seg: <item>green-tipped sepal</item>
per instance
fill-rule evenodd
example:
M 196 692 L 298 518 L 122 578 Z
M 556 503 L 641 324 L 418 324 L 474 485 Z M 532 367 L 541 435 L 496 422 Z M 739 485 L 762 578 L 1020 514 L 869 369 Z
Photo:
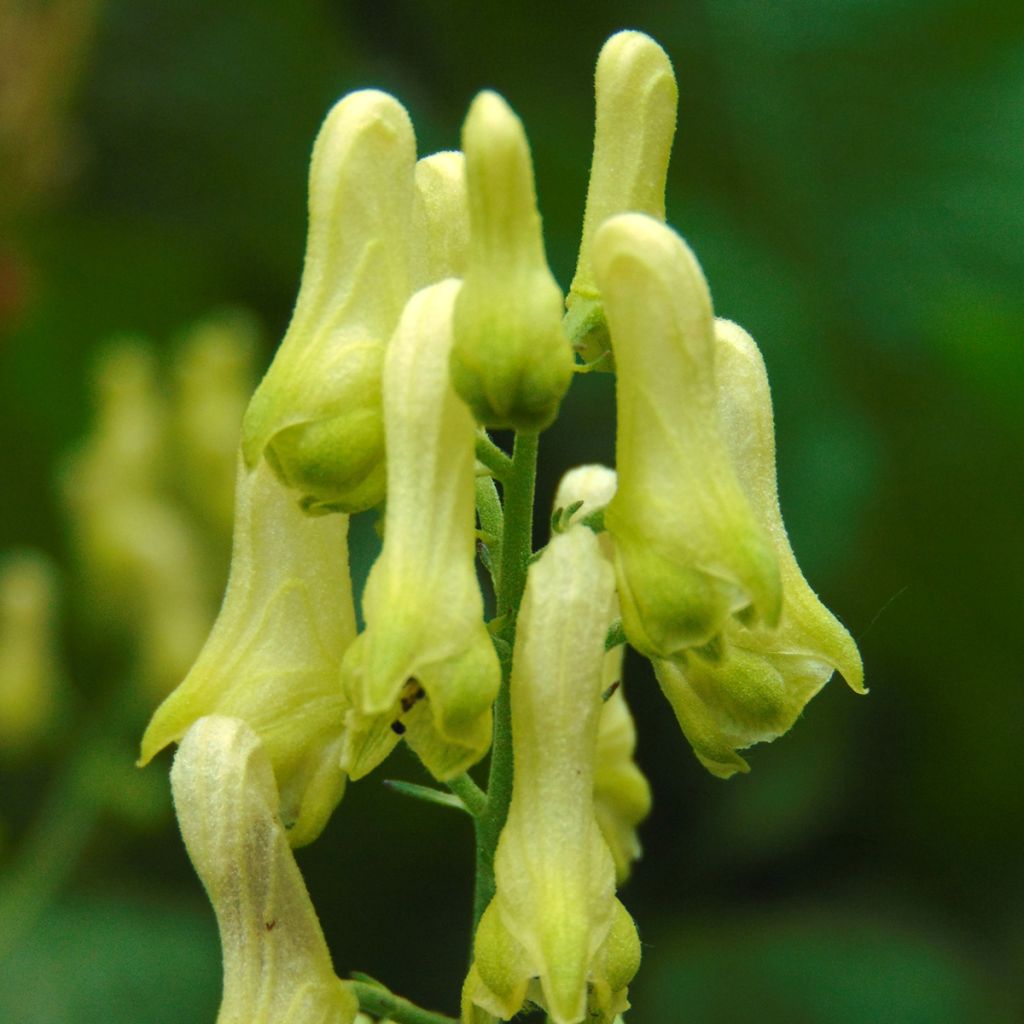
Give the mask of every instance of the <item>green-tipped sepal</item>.
M 338 765 L 347 706 L 337 675 L 342 656 L 356 633 L 347 555 L 348 516 L 307 517 L 264 462 L 248 472 L 240 458 L 236 496 L 236 520 L 231 569 L 223 604 L 210 636 L 185 680 L 158 706 L 142 740 L 140 764 L 145 764 L 170 742 L 180 741 L 190 725 L 203 715 L 220 714 L 244 719 L 260 736 L 276 775 L 281 794 L 281 812 L 293 847 L 315 840 L 341 797 L 346 777 Z
M 610 351 L 611 344 L 600 291 L 594 274 L 592 251 L 596 232 L 604 221 L 617 213 L 642 212 L 664 222 L 666 179 L 676 124 L 678 92 L 670 59 L 652 38 L 638 31 L 622 31 L 612 36 L 602 47 L 595 73 L 596 118 L 593 154 L 577 268 L 567 299 L 566 332 L 585 361 L 592 364 Z
M 336 977 L 317 916 L 279 820 L 278 795 L 271 764 L 257 735 L 240 719 L 212 716 L 199 719 L 185 734 L 170 774 L 176 812 L 188 854 L 207 892 L 217 918 L 223 954 L 223 996 L 216 1024 L 353 1024 L 359 1005 L 350 987 Z
M 450 279 L 420 291 L 410 300 L 389 348 L 384 373 L 384 405 L 388 452 L 388 507 L 383 549 L 370 574 L 362 601 L 366 628 L 345 657 L 341 678 L 353 705 L 344 761 L 354 778 L 366 774 L 404 737 L 438 778 L 449 779 L 484 756 L 491 739 L 491 706 L 500 685 L 500 666 L 483 619 L 483 604 L 475 569 L 475 426 L 468 410 L 452 389 L 448 375 L 452 311 L 460 283 Z
M 415 140 L 407 112 L 396 100 L 381 91 L 365 90 L 346 95 L 328 114 L 314 147 L 309 180 L 309 229 L 302 281 L 291 323 L 271 367 L 253 397 L 243 425 L 243 450 L 250 469 L 265 455 L 283 481 L 299 494 L 306 509 L 357 511 L 377 505 L 384 496 L 385 477 L 381 395 L 381 371 L 385 347 L 409 295 L 408 236 L 412 210 Z
M 594 240 L 595 271 L 616 341 L 618 489 L 605 514 L 605 525 L 613 538 L 623 624 L 630 643 L 649 657 L 672 657 L 688 649 L 711 644 L 736 615 L 775 626 L 780 615 L 781 589 L 776 557 L 765 529 L 758 523 L 733 468 L 720 423 L 714 370 L 715 340 L 710 297 L 702 273 L 690 250 L 670 228 L 643 214 L 621 214 L 604 223 Z
M 573 356 L 562 328 L 562 294 L 546 262 L 540 217 L 537 208 L 530 151 L 521 121 L 498 94 L 486 91 L 479 94 L 470 107 L 463 130 L 470 217 L 470 246 L 464 284 L 455 308 L 455 341 L 451 356 L 452 381 L 457 392 L 484 426 L 536 432 L 549 425 L 572 378 Z

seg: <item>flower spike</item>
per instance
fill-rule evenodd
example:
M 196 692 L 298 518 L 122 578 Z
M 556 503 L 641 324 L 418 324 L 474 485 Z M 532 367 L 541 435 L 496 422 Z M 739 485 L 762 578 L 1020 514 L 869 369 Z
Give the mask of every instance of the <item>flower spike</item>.
M 609 38 L 600 51 L 595 74 L 596 121 L 593 154 L 577 268 L 567 299 L 566 331 L 586 362 L 595 362 L 611 348 L 600 292 L 594 275 L 592 249 L 597 230 L 607 218 L 623 212 L 642 212 L 664 222 L 667 171 L 676 125 L 678 91 L 672 65 L 665 51 L 645 33 L 623 30 Z
M 353 705 L 345 760 L 352 777 L 362 777 L 384 758 L 402 734 L 437 778 L 447 779 L 463 771 L 486 753 L 491 740 L 491 708 L 500 684 L 500 666 L 483 619 L 483 605 L 475 570 L 475 427 L 471 415 L 451 387 L 448 374 L 452 310 L 460 284 L 449 279 L 418 292 L 408 304 L 389 347 L 384 372 L 384 411 L 388 450 L 388 503 L 383 550 L 370 573 L 362 601 L 366 628 L 349 650 L 342 667 L 342 680 Z
M 359 1004 L 348 986 L 336 977 L 317 917 L 278 818 L 278 795 L 270 762 L 256 734 L 240 719 L 210 715 L 193 724 L 182 741 L 171 774 L 175 809 L 188 853 L 216 912 L 223 954 L 223 996 L 216 1024 L 353 1024 Z
M 777 629 L 734 622 L 725 627 L 720 657 L 708 660 L 695 651 L 671 662 L 656 663 L 656 673 L 697 756 L 711 772 L 724 778 L 749 767 L 736 750 L 776 738 L 789 730 L 810 700 L 838 670 L 855 692 L 865 693 L 861 658 L 852 637 L 814 594 L 800 570 L 787 537 L 778 504 L 772 407 L 768 382 L 761 353 L 748 333 L 729 321 L 716 320 L 719 404 L 730 453 L 755 514 L 772 539 L 782 576 L 783 606 Z
M 354 512 L 375 506 L 383 499 L 385 478 L 380 382 L 384 350 L 409 293 L 407 233 L 412 211 L 415 140 L 407 112 L 394 98 L 377 90 L 362 90 L 344 97 L 329 113 L 314 145 L 309 184 L 309 229 L 302 281 L 291 323 L 271 367 L 253 397 L 243 424 L 243 451 L 250 470 L 265 454 L 284 483 L 298 492 L 308 510 Z
M 562 329 L 562 294 L 546 262 L 529 148 L 522 123 L 505 101 L 494 92 L 484 91 L 474 99 L 462 130 L 470 213 L 470 246 L 464 286 L 456 302 L 451 370 L 454 388 L 484 426 L 535 432 L 549 426 L 572 379 L 573 354 Z
M 356 634 L 347 555 L 348 516 L 307 517 L 264 462 L 249 473 L 239 459 L 232 565 L 222 609 L 208 639 L 187 677 L 158 707 L 143 737 L 139 765 L 145 765 L 167 744 L 181 739 L 190 725 L 203 715 L 222 714 L 244 719 L 261 737 L 280 786 L 283 818 L 293 847 L 315 840 L 342 795 L 345 777 L 338 764 L 347 707 L 336 675 L 343 653 Z
M 540 559 L 530 568 L 520 615 L 511 680 L 514 768 L 511 804 L 495 857 L 496 895 L 482 917 L 475 940 L 475 965 L 467 986 L 468 1001 L 508 1020 L 528 997 L 543 1004 L 554 1024 L 575 1024 L 586 1019 L 609 1021 L 626 1006 L 626 988 L 639 963 L 639 945 L 633 923 L 615 896 L 615 865 L 594 817 L 593 793 L 605 636 L 612 609 L 615 579 L 592 531 L 577 524 L 554 536 Z
M 616 345 L 618 426 L 616 448 L 619 486 L 604 519 L 613 540 L 625 632 L 631 644 L 649 657 L 671 657 L 689 648 L 710 645 L 735 614 L 774 625 L 780 614 L 781 589 L 775 555 L 765 530 L 757 522 L 733 470 L 720 425 L 714 371 L 715 343 L 710 299 L 704 278 L 692 253 L 671 229 L 643 214 L 621 214 L 604 223 L 594 241 L 595 270 Z

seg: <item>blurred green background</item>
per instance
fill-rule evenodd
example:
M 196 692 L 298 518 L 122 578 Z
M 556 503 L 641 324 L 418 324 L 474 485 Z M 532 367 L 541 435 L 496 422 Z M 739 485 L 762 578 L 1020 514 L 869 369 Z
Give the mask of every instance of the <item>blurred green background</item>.
M 279 3 L 275 0 L 0 2 L 0 548 L 41 547 L 65 567 L 61 620 L 67 714 L 30 758 L 2 760 L 0 866 L 22 886 L 9 920 L 1 920 L 0 1019 L 17 1024 L 213 1021 L 219 996 L 219 955 L 212 915 L 177 838 L 166 790 L 167 754 L 143 773 L 128 769 L 146 709 L 125 702 L 115 681 L 131 671 L 131 656 L 93 624 L 74 585 L 68 526 L 54 487 L 59 464 L 93 423 L 89 378 L 101 343 L 125 331 L 151 337 L 168 360 L 182 329 L 221 306 L 247 307 L 263 326 L 262 368 L 287 322 L 302 260 L 306 163 L 322 115 L 344 91 L 369 84 L 394 92 L 411 110 L 422 154 L 456 146 L 465 106 L 480 87 L 499 89 L 523 118 L 531 139 L 550 261 L 564 287 L 571 279 L 590 157 L 593 64 L 603 39 L 622 26 L 651 32 L 675 60 L 682 102 L 668 195 L 669 219 L 700 255 L 720 314 L 743 323 L 761 343 L 774 387 L 783 513 L 806 576 L 860 642 L 872 695 L 859 700 L 834 680 L 787 738 L 751 753 L 752 774 L 723 784 L 698 767 L 641 658 L 628 662 L 626 681 L 640 734 L 638 760 L 653 783 L 656 809 L 640 833 L 646 851 L 623 895 L 646 944 L 631 1022 L 1009 1022 L 1024 1018 L 1024 801 L 1022 797 L 1024 545 L 1024 5 L 973 0 L 702 0 L 625 7 L 618 3 Z M 472 835 L 466 820 L 387 791 L 383 777 L 423 778 L 412 760 L 398 758 L 350 790 L 322 839 L 299 855 L 340 973 L 362 969 L 416 1000 L 453 1013 L 467 949 Z M 558 424 L 542 439 L 541 516 L 564 467 L 613 457 L 612 381 L 593 374 L 576 380 Z M 372 523 L 356 522 L 354 564 L 365 574 L 373 540 Z

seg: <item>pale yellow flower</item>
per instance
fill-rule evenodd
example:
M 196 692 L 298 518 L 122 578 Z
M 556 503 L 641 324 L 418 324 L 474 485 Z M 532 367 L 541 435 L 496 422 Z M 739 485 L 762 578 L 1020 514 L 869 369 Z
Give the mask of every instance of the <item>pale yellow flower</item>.
M 406 111 L 393 97 L 373 89 L 348 94 L 329 112 L 314 146 L 309 178 L 309 229 L 302 281 L 292 320 L 270 369 L 254 395 L 244 421 L 243 448 L 247 465 L 251 470 L 265 454 L 281 478 L 301 495 L 308 509 L 357 511 L 377 505 L 384 496 L 385 471 L 381 395 L 381 373 L 385 347 L 409 295 L 408 238 L 412 207 L 416 140 Z
M 239 458 L 232 565 L 222 608 L 210 636 L 186 678 L 157 709 L 142 740 L 140 764 L 145 764 L 169 742 L 179 741 L 193 722 L 204 715 L 221 714 L 244 719 L 259 735 L 273 766 L 281 793 L 281 812 L 293 846 L 309 843 L 319 834 L 343 792 L 345 777 L 339 765 L 347 706 L 337 675 L 343 654 L 356 634 L 347 556 L 347 515 L 309 517 L 301 511 L 294 495 L 279 482 L 264 461 L 249 472 Z
M 511 806 L 495 857 L 496 895 L 482 917 L 476 936 L 474 966 L 466 986 L 465 1013 L 472 1020 L 472 1006 L 509 1020 L 529 998 L 542 1004 L 554 1024 L 571 1024 L 588 1019 L 607 1021 L 626 1007 L 626 987 L 639 963 L 639 945 L 631 919 L 615 897 L 615 865 L 595 818 L 593 799 L 598 726 L 602 705 L 604 642 L 614 594 L 614 575 L 590 529 L 577 525 L 553 537 L 540 559 L 531 566 L 519 616 L 511 682 L 514 770 Z
M 696 259 L 673 230 L 643 214 L 621 214 L 605 222 L 594 240 L 594 264 L 611 330 L 617 369 L 617 492 L 606 510 L 605 523 L 615 543 L 615 561 L 624 628 L 631 644 L 649 657 L 672 657 L 689 648 L 709 645 L 736 615 L 776 625 L 780 613 L 781 589 L 775 553 L 763 526 L 758 523 L 734 471 L 721 426 L 714 369 L 715 343 L 710 296 Z
M 336 977 L 321 928 L 280 821 L 277 789 L 270 761 L 256 734 L 240 719 L 212 716 L 199 719 L 186 733 L 174 761 L 171 778 L 176 814 L 189 856 L 207 892 L 217 918 L 223 955 L 223 993 L 217 1024 L 353 1024 L 359 1004 L 349 987 Z
M 475 426 L 469 411 L 453 390 L 447 370 L 452 341 L 452 311 L 460 285 L 450 279 L 422 290 L 409 301 L 388 350 L 384 372 L 384 411 L 388 452 L 388 500 L 383 549 L 372 569 L 362 598 L 366 628 L 346 655 L 341 676 L 353 707 L 344 761 L 353 777 L 359 778 L 383 760 L 402 734 L 437 778 L 446 779 L 460 773 L 486 753 L 491 740 L 491 706 L 498 691 L 501 670 L 483 619 L 483 604 L 475 569 Z

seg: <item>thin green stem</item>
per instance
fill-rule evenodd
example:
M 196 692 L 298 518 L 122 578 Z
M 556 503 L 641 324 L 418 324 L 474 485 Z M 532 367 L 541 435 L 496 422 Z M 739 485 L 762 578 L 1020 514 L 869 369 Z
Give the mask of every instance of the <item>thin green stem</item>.
M 474 781 L 467 773 L 463 773 L 445 783 L 450 791 L 459 799 L 469 813 L 476 818 L 485 812 L 488 801 L 487 795 Z
M 380 986 L 362 981 L 352 981 L 351 986 L 363 1011 L 381 1019 L 388 1019 L 398 1024 L 459 1024 L 456 1020 L 446 1015 L 424 1009 Z
M 475 457 L 496 477 L 500 480 L 504 480 L 511 474 L 513 467 L 513 460 L 497 445 L 493 442 L 486 432 L 481 430 L 476 434 Z
M 509 682 L 517 616 L 523 593 L 532 546 L 533 509 L 538 445 L 537 434 L 517 434 L 510 473 L 504 482 L 504 518 L 499 572 L 496 586 L 497 614 L 501 621 L 498 636 L 507 654 L 502 660 L 502 684 L 494 708 L 494 725 L 486 808 L 476 819 L 476 880 L 474 898 L 474 935 L 479 919 L 495 894 L 494 856 L 498 840 L 507 816 L 512 791 L 513 763 Z

